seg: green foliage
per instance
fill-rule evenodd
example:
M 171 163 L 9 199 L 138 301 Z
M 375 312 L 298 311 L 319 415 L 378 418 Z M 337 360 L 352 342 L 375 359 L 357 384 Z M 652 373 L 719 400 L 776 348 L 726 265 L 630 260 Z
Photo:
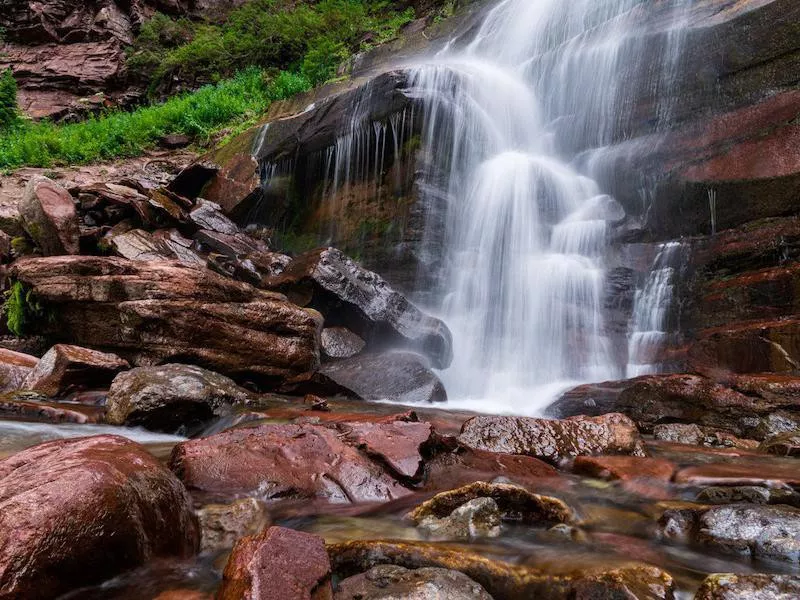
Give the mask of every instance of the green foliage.
M 10 69 L 7 69 L 0 77 L 0 131 L 12 129 L 19 122 L 19 115 L 17 105 L 17 86 L 16 81 Z
M 6 317 L 9 331 L 19 338 L 31 331 L 34 324 L 38 322 L 44 322 L 51 325 L 54 320 L 53 315 L 38 301 L 30 290 L 26 290 L 21 282 L 17 281 L 12 284 L 10 289 L 4 293 L 5 299 L 3 310 Z
M 325 81 L 335 74 L 336 66 L 353 53 L 371 44 L 384 42 L 396 36 L 400 28 L 414 17 L 413 9 L 398 10 L 388 1 L 368 2 L 364 0 L 321 0 L 317 2 L 298 2 L 294 0 L 252 0 L 229 14 L 224 24 L 193 24 L 183 21 L 174 21 L 160 14 L 144 26 L 129 54 L 128 65 L 132 72 L 149 81 L 152 92 L 176 79 L 190 85 L 217 81 L 238 70 L 251 66 L 298 71 L 314 85 Z

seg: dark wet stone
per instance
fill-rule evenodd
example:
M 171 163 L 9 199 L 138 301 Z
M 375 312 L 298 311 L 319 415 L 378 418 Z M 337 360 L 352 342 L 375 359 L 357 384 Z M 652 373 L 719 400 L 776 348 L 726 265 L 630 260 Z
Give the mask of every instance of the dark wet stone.
M 329 327 L 323 329 L 321 336 L 321 349 L 325 357 L 331 359 L 341 359 L 350 358 L 360 353 L 364 348 L 366 344 L 360 337 L 346 328 L 342 327 Z
M 189 213 L 188 218 L 191 223 L 201 230 L 211 231 L 227 235 L 235 235 L 239 233 L 239 229 L 237 225 L 222 213 L 220 206 L 216 203 L 201 199 L 197 200 L 196 208 Z
M 400 598 L 412 600 L 492 600 L 491 596 L 477 583 L 458 571 L 438 568 L 423 568 L 411 570 L 396 565 L 377 565 L 365 573 L 347 578 L 339 583 L 334 594 L 334 600 L 392 600 Z
M 637 456 L 644 456 L 643 442 L 633 421 L 622 414 L 608 414 L 594 418 L 580 416 L 562 420 L 552 420 L 536 418 L 484 416 L 473 417 L 465 423 L 458 439 L 459 443 L 472 448 L 495 452 L 533 456 L 555 464 L 564 458 L 584 455 L 607 454 L 627 454 Z
M 501 533 L 501 515 L 498 505 L 493 499 L 486 497 L 480 497 L 468 501 L 454 509 L 449 515 L 439 518 L 432 515 L 425 516 L 417 520 L 417 526 L 426 536 L 444 540 L 467 540 L 475 538 L 487 538 L 498 537 Z
M 170 364 L 154 367 L 140 367 L 120 374 L 114 379 L 108 394 L 106 420 L 109 424 L 140 426 L 156 431 L 194 430 L 215 416 L 219 416 L 233 405 L 245 403 L 250 397 L 249 393 L 226 376 L 191 365 Z
M 710 575 L 706 578 L 695 596 L 693 600 L 789 600 L 800 597 L 800 576 L 794 575 L 759 574 L 739 574 L 726 573 Z
M 201 530 L 201 551 L 214 551 L 233 547 L 237 540 L 243 537 L 256 534 L 269 524 L 269 518 L 266 507 L 263 503 L 253 498 L 244 498 L 228 504 L 213 504 L 204 506 L 196 512 Z
M 223 582 L 217 596 L 217 600 L 265 600 L 269 599 L 304 600 L 329 600 L 332 596 L 330 580 L 330 563 L 323 539 L 317 536 L 281 527 L 269 527 L 256 536 L 242 538 L 234 547 L 224 571 Z
M 713 486 L 701 490 L 696 497 L 697 502 L 709 504 L 728 504 L 744 502 L 754 504 L 781 504 L 793 506 L 800 508 L 800 493 L 788 489 L 756 486 Z

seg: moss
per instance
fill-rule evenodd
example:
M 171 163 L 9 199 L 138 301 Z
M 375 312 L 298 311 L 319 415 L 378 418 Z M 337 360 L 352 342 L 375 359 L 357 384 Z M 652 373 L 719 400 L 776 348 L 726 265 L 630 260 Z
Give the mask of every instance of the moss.
M 5 299 L 2 312 L 6 315 L 7 326 L 10 332 L 16 336 L 21 337 L 31 332 L 36 323 L 53 324 L 54 316 L 35 296 L 31 290 L 26 289 L 22 282 L 16 281 L 4 295 Z
M 22 256 L 34 253 L 35 247 L 27 237 L 21 236 L 12 238 L 11 243 L 11 249 L 16 256 Z

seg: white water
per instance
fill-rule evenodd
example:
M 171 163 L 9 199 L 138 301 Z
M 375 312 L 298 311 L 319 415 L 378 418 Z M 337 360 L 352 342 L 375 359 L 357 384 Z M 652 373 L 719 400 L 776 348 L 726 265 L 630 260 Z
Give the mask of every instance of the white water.
M 420 98 L 424 105 L 423 148 L 426 152 L 425 187 L 448 199 L 444 217 L 446 255 L 442 289 L 445 295 L 442 315 L 454 334 L 455 363 L 441 374 L 453 404 L 497 412 L 536 413 L 563 389 L 577 383 L 623 377 L 626 368 L 614 358 L 604 327 L 603 298 L 608 221 L 619 220 L 621 209 L 588 174 L 579 172 L 577 157 L 581 150 L 609 145 L 629 111 L 625 86 L 641 55 L 641 32 L 635 28 L 640 0 L 505 0 L 492 10 L 467 48 L 447 48 L 431 61 L 412 67 L 409 94 Z M 674 36 L 668 36 L 661 72 L 652 75 L 654 90 L 664 85 L 679 49 Z M 639 310 L 659 310 L 641 298 Z M 677 19 L 678 7 L 669 18 Z

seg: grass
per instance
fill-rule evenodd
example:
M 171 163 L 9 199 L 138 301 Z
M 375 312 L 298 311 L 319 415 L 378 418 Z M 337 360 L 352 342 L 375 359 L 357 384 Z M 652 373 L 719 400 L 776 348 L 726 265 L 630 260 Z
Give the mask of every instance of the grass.
M 184 133 L 197 138 L 208 138 L 218 130 L 244 122 L 252 121 L 265 112 L 271 102 L 308 90 L 312 84 L 301 75 L 283 72 L 272 78 L 267 78 L 259 68 L 248 68 L 233 78 L 214 85 L 206 86 L 195 92 L 174 97 L 161 104 L 145 107 L 129 112 L 115 112 L 92 118 L 80 123 L 57 125 L 47 122 L 22 124 L 11 130 L 0 133 L 0 169 L 11 169 L 23 166 L 48 167 L 60 164 L 84 164 L 104 160 L 141 155 L 144 150 L 154 146 L 163 134 Z

